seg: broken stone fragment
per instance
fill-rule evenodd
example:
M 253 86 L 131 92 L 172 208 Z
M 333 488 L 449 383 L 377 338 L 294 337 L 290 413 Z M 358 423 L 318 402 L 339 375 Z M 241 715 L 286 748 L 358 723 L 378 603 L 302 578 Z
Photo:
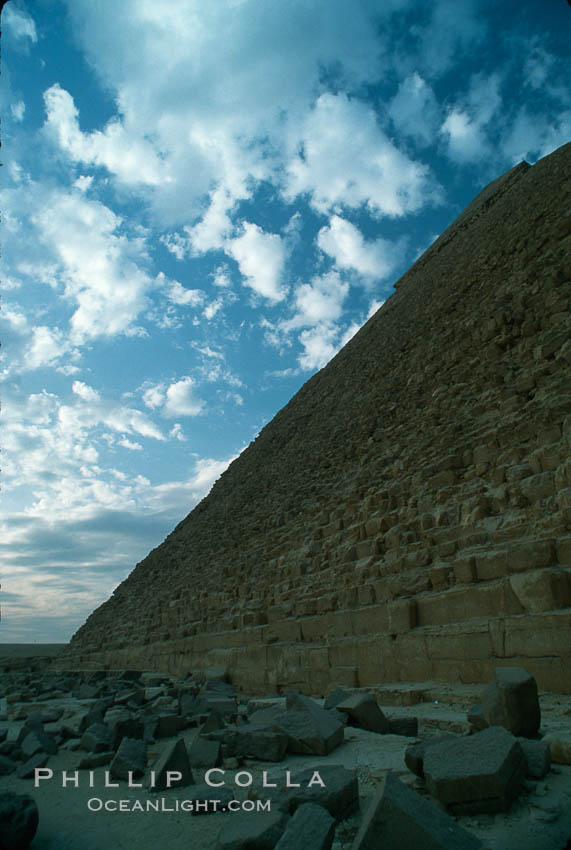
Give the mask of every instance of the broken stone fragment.
M 154 775 L 154 785 L 149 777 L 149 786 L 151 790 L 158 791 L 171 787 L 181 788 L 193 784 L 194 780 L 191 769 L 191 765 L 184 740 L 182 738 L 169 744 L 162 754 L 152 766 L 152 771 Z
M 275 850 L 304 850 L 309 847 L 313 850 L 329 850 L 332 846 L 336 823 L 335 819 L 323 806 L 313 803 L 305 803 L 298 807 L 277 844 Z
M 337 688 L 326 697 L 324 701 L 323 708 L 326 710 L 335 709 L 339 703 L 349 698 L 350 698 L 351 694 L 343 689 Z
M 416 737 L 418 733 L 418 720 L 416 717 L 405 716 L 401 717 L 394 717 L 388 718 L 388 725 L 389 723 L 388 733 L 398 735 L 409 737 Z
M 541 716 L 536 679 L 524 668 L 510 667 L 497 667 L 495 671 L 495 678 L 484 690 L 482 694 L 482 702 L 484 718 L 490 726 L 502 726 L 514 735 L 519 736 L 531 737 L 536 734 L 540 726 Z
M 366 811 L 351 850 L 406 850 L 410 848 L 418 848 L 424 850 L 479 850 L 482 846 L 479 840 L 458 825 L 448 814 L 407 786 L 390 773 L 387 773 Z
M 499 726 L 494 726 L 473 735 L 442 742 L 427 749 L 424 758 L 423 768 L 429 791 L 455 814 L 495 813 L 507 810 L 523 788 L 527 765 L 523 751 L 518 741 L 506 730 Z
M 133 777 L 140 777 L 144 773 L 147 761 L 147 747 L 145 742 L 138 739 L 123 738 L 123 739 L 110 765 L 110 774 L 115 778 L 128 780 L 130 775 Z
M 209 768 L 219 766 L 221 759 L 221 746 L 219 741 L 196 737 L 192 743 L 189 752 L 189 759 L 191 767 L 202 767 Z
M 56 754 L 58 750 L 57 742 L 50 736 L 45 733 L 41 732 L 30 732 L 24 739 L 21 744 L 22 753 L 28 758 L 39 752 L 45 752 L 49 754 Z
M 432 746 L 438 745 L 444 741 L 454 740 L 456 737 L 446 732 L 444 735 L 424 739 L 424 740 L 407 748 L 404 758 L 407 767 L 420 778 L 424 778 L 423 764 L 427 749 Z
M 32 778 L 35 776 L 35 770 L 38 768 L 43 768 L 47 764 L 49 756 L 43 752 L 39 752 L 34 755 L 18 768 L 17 773 L 18 777 L 23 779 Z
M 103 723 L 94 723 L 83 734 L 80 741 L 79 748 L 94 753 L 103 752 L 111 749 L 111 737 L 109 727 Z
M 370 731 L 381 733 L 387 733 L 389 730 L 389 722 L 379 707 L 375 698 L 370 694 L 354 694 L 347 699 L 337 704 L 336 709 L 349 715 L 351 725 Z
M 288 736 L 288 750 L 293 753 L 326 755 L 344 741 L 344 727 L 329 712 L 322 709 L 312 700 L 300 694 L 293 694 L 289 699 L 289 707 L 284 714 L 278 717 L 273 724 L 273 728 L 284 733 Z
M 551 759 L 549 745 L 545 740 L 537 741 L 522 737 L 518 739 L 524 753 L 527 767 L 526 776 L 538 779 L 542 778 L 549 772 L 551 765 Z

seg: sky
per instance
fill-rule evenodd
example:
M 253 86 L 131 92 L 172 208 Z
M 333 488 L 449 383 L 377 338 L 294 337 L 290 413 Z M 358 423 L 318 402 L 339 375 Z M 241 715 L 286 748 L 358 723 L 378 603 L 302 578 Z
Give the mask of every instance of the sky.
M 393 284 L 488 182 L 525 158 L 531 164 L 571 139 L 571 104 L 568 70 L 571 10 L 566 0 L 432 0 L 97 0 L 11 0 L 3 7 L 0 106 L 2 117 L 2 464 L 1 521 L 2 642 L 66 642 L 91 612 L 207 493 L 215 481 L 312 374 L 324 366 L 391 294 Z

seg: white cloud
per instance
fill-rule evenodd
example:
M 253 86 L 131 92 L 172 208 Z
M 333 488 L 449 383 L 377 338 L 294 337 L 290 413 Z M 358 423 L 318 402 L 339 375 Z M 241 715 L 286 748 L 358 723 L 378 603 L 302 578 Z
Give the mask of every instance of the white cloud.
M 223 249 L 225 239 L 230 236 L 233 226 L 229 214 L 237 199 L 224 186 L 219 186 L 210 195 L 210 205 L 199 222 L 191 228 L 185 228 L 188 234 L 190 247 L 193 253 L 202 254 L 215 249 Z M 245 195 L 245 191 L 239 194 Z
M 76 162 L 104 167 L 115 175 L 120 182 L 130 185 L 168 183 L 172 180 L 162 160 L 151 143 L 145 138 L 138 138 L 129 133 L 121 121 L 116 119 L 108 123 L 103 132 L 97 131 L 86 134 L 81 131 L 78 122 L 78 113 L 71 95 L 56 83 L 44 93 L 47 116 L 45 127 L 46 133 L 53 138 L 54 142 Z
M 21 100 L 20 100 L 10 106 L 12 116 L 16 122 L 21 123 L 24 117 L 26 109 L 25 103 Z
M 514 117 L 510 125 L 510 130 L 501 142 L 502 151 L 513 164 L 526 160 L 532 163 L 552 152 L 567 142 L 571 136 L 571 109 L 563 110 L 553 122 L 543 121 L 538 116 L 531 113 L 526 107 L 522 107 Z
M 438 128 L 439 120 L 439 108 L 433 90 L 416 71 L 400 82 L 397 93 L 388 105 L 388 112 L 397 130 L 412 138 L 419 144 L 428 145 L 433 142 Z
M 324 214 L 342 207 L 357 208 L 365 204 L 373 215 L 400 216 L 417 210 L 436 199 L 438 193 L 429 178 L 428 168 L 402 154 L 388 138 L 378 124 L 374 111 L 368 106 L 341 93 L 337 95 L 327 94 L 321 95 L 305 122 L 299 142 L 299 150 L 289 163 L 286 194 L 291 200 L 299 195 L 308 194 L 314 207 Z
M 300 341 L 304 349 L 299 358 L 299 363 L 301 368 L 306 371 L 311 371 L 322 368 L 336 353 L 338 349 L 336 342 L 337 329 L 325 326 L 320 326 L 314 328 L 303 330 L 300 335 Z
M 88 199 L 81 195 L 54 191 L 46 197 L 32 219 L 45 250 L 58 260 L 58 276 L 63 284 L 66 298 L 77 305 L 70 321 L 70 341 L 76 345 L 97 337 L 142 333 L 134 323 L 139 315 L 149 304 L 147 294 L 158 285 L 146 271 L 147 257 L 145 242 L 139 237 L 128 237 L 122 233 L 122 219 L 98 201 Z
M 24 41 L 28 40 L 34 43 L 38 42 L 37 36 L 36 27 L 33 19 L 22 9 L 15 6 L 12 1 L 4 6 L 2 10 L 2 25 L 15 39 Z
M 441 132 L 447 143 L 448 155 L 457 162 L 469 162 L 487 157 L 487 148 L 486 139 L 481 129 L 465 112 L 452 110 L 442 125 Z
M 387 277 L 391 273 L 398 261 L 398 252 L 403 247 L 382 238 L 372 241 L 366 241 L 357 227 L 339 216 L 333 215 L 328 226 L 321 228 L 318 234 L 317 241 L 319 248 L 330 256 L 334 258 L 336 265 L 339 269 L 352 269 L 365 278 L 380 280 Z
M 163 404 L 165 396 L 164 391 L 164 385 L 160 384 L 146 388 L 143 394 L 143 400 L 146 406 L 152 409 L 159 407 Z
M 292 318 L 282 323 L 282 329 L 287 330 L 294 328 L 335 322 L 342 316 L 343 303 L 349 292 L 349 284 L 342 281 L 338 273 L 333 271 L 324 275 L 314 277 L 310 283 L 298 286 L 295 292 L 295 303 L 296 313 Z
M 205 293 L 201 290 L 193 290 L 185 288 L 177 281 L 171 281 L 168 286 L 167 294 L 169 299 L 175 304 L 182 306 L 190 306 L 194 307 L 199 306 L 205 301 Z
M 490 136 L 494 129 L 490 124 L 501 108 L 500 79 L 496 73 L 488 77 L 478 74 L 472 78 L 469 91 L 466 97 L 461 99 L 450 111 L 442 126 L 440 131 L 446 142 L 448 156 L 457 163 L 476 162 L 491 157 L 492 149 Z
M 265 232 L 255 224 L 244 221 L 242 235 L 227 241 L 225 249 L 229 256 L 233 257 L 238 264 L 241 273 L 245 279 L 244 284 L 250 288 L 259 295 L 274 303 L 281 301 L 285 298 L 287 291 L 283 283 L 283 274 L 286 256 L 285 247 L 279 235 Z
M 132 451 L 142 451 L 143 448 L 141 444 L 131 441 L 125 437 L 117 441 L 117 444 Z
M 164 407 L 164 411 L 165 415 L 170 417 L 189 416 L 195 416 L 201 413 L 205 405 L 204 401 L 196 397 L 194 393 L 195 389 L 195 381 L 190 377 L 186 377 L 171 384 L 166 391 L 166 401 Z

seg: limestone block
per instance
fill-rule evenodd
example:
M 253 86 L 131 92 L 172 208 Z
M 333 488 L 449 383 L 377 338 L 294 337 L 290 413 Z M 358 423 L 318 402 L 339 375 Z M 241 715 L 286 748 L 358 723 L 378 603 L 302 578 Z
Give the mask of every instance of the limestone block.
M 452 817 L 408 787 L 390 773 L 386 773 L 377 792 L 370 802 L 356 837 L 352 846 L 352 850 L 399 850 L 407 848 L 425 848 L 425 850 L 477 850 L 482 847 L 480 841 L 457 824 Z
M 157 791 L 164 790 L 168 787 L 182 787 L 190 785 L 194 782 L 188 755 L 184 741 L 180 739 L 170 743 L 163 753 L 152 766 L 154 777 L 154 784 L 150 790 Z M 167 785 L 170 772 L 172 786 Z M 202 747 L 212 742 L 201 741 Z M 179 779 L 174 776 L 175 771 L 181 775 Z M 151 780 L 149 776 L 149 784 Z
M 417 604 L 415 600 L 411 599 L 399 599 L 388 604 L 389 626 L 389 632 L 392 634 L 400 634 L 408 631 L 414 628 L 417 624 Z
M 502 577 L 508 574 L 508 553 L 504 550 L 495 550 L 493 551 L 485 551 L 475 554 L 474 559 L 477 579 L 480 581 L 485 581 Z
M 554 733 L 546 736 L 543 740 L 549 748 L 550 757 L 552 763 L 557 764 L 571 765 L 571 736 L 567 733 Z
M 517 598 L 526 610 L 534 613 L 565 608 L 571 606 L 571 574 L 568 570 L 554 569 L 542 569 L 544 570 L 515 574 L 510 579 L 510 584 Z
M 522 789 L 526 771 L 526 761 L 519 742 L 506 730 L 498 726 L 494 726 L 473 735 L 443 742 L 427 749 L 424 759 L 424 772 L 429 791 L 456 814 L 494 813 L 507 810 Z
M 276 850 L 301 850 L 301 848 L 312 848 L 312 850 L 330 850 L 333 840 L 336 820 L 324 807 L 315 803 L 306 803 L 299 806 L 287 826 L 281 838 L 275 846 Z
M 522 544 L 511 547 L 508 551 L 508 568 L 510 573 L 519 572 L 524 572 L 533 569 L 540 569 L 544 567 L 549 566 L 553 558 L 553 544 L 551 540 L 529 540 Z
M 515 735 L 529 737 L 533 736 L 539 729 L 541 717 L 536 680 L 528 671 L 520 667 L 496 667 L 494 681 L 483 690 L 482 697 L 483 714 L 489 726 L 502 726 Z
M 338 711 L 348 714 L 352 725 L 371 731 L 381 733 L 387 733 L 389 730 L 389 722 L 379 707 L 375 698 L 370 694 L 354 694 L 347 699 L 339 703 L 336 707 Z

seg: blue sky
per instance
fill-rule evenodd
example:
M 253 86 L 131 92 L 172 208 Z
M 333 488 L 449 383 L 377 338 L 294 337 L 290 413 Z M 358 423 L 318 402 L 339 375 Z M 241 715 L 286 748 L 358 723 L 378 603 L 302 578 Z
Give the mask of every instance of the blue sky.
M 390 295 L 394 282 L 486 183 L 524 158 L 533 163 L 571 138 L 571 103 L 568 76 L 571 10 L 565 0 L 433 0 L 211 0 L 11 0 L 2 10 L 2 346 L 2 642 L 64 641 L 209 490 L 216 478 L 314 372 L 323 366 Z

